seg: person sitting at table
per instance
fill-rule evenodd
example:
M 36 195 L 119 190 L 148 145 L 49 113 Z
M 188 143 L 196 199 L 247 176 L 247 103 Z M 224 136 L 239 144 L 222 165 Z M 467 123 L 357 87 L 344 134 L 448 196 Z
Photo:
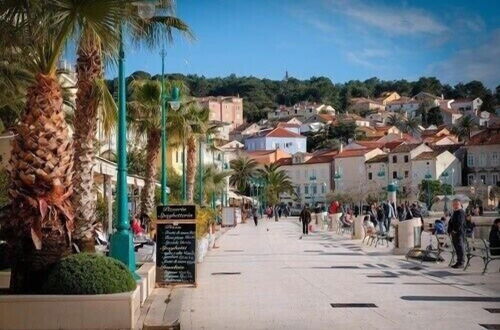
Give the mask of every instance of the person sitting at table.
M 441 219 L 435 221 L 434 224 L 434 228 L 433 233 L 437 235 L 441 235 L 446 234 L 445 225 L 446 220 L 445 217 L 441 217 Z
M 472 238 L 473 238 L 474 232 L 475 224 L 472 220 L 472 216 L 468 215 L 470 216 L 466 216 L 466 220 L 464 225 L 465 233 L 465 237 Z

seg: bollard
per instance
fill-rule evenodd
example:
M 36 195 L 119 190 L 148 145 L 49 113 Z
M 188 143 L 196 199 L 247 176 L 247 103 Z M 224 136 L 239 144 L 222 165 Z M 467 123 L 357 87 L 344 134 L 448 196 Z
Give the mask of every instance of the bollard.
M 415 228 L 421 227 L 421 218 L 412 218 L 414 219 L 402 221 L 398 223 L 396 232 L 397 238 L 397 242 L 393 250 L 393 254 L 400 255 L 405 255 L 409 251 L 414 248 L 419 241 L 415 239 Z

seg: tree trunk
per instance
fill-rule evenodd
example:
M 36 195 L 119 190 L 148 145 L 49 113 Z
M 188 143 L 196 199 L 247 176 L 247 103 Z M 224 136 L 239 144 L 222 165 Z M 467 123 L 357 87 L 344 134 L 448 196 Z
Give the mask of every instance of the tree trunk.
M 79 48 L 76 68 L 78 89 L 76 97 L 76 105 L 74 125 L 74 166 L 75 174 L 73 178 L 74 193 L 72 197 L 72 201 L 75 208 L 75 240 L 81 251 L 95 252 L 95 245 L 93 235 L 93 230 L 95 223 L 95 204 L 96 198 L 93 186 L 94 144 L 97 129 L 98 99 L 95 92 L 94 81 L 102 77 L 102 58 L 100 45 L 90 37 L 83 40 Z
M 186 169 L 187 175 L 186 179 L 187 183 L 187 201 L 192 204 L 194 197 L 194 193 L 195 179 L 197 170 L 197 166 L 196 162 L 197 158 L 197 152 L 196 139 L 194 136 L 190 136 L 187 141 L 187 171 Z
M 154 204 L 155 190 L 155 186 L 157 170 L 157 164 L 160 148 L 161 137 L 161 133 L 158 129 L 149 133 L 148 136 L 146 148 L 146 173 L 145 184 L 141 192 L 141 213 L 151 216 L 154 210 L 155 202 Z
M 34 85 L 28 90 L 25 114 L 17 128 L 18 133 L 12 142 L 11 167 L 11 187 L 8 192 L 12 202 L 9 217 L 5 217 L 2 229 L 7 231 L 8 244 L 12 251 L 13 260 L 11 282 L 11 290 L 15 293 L 23 293 L 38 292 L 50 267 L 61 258 L 71 252 L 71 235 L 73 228 L 73 211 L 69 200 L 72 193 L 73 159 L 73 151 L 62 109 L 62 98 L 60 86 L 54 74 L 49 76 L 38 74 Z

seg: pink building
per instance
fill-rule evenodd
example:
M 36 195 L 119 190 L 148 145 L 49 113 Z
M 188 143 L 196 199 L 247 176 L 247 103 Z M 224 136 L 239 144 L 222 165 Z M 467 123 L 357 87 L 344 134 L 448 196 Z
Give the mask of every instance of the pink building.
M 238 97 L 230 96 L 216 96 L 218 97 L 211 96 L 207 96 L 209 97 L 196 98 L 202 107 L 206 107 L 210 109 L 210 121 L 218 121 L 225 122 L 231 124 L 233 130 L 237 127 L 243 124 L 243 102 L 242 98 Z

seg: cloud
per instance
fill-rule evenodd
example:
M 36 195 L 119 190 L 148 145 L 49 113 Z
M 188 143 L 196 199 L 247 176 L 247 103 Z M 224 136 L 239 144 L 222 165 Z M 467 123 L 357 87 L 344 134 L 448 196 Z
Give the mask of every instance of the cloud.
M 335 29 L 332 24 L 321 19 L 307 10 L 302 8 L 294 7 L 292 8 L 287 8 L 288 12 L 294 17 L 305 23 L 322 32 L 327 33 L 334 33 Z
M 462 81 L 479 80 L 486 84 L 488 87 L 493 88 L 500 83 L 500 67 L 499 63 L 500 53 L 500 29 L 497 29 L 492 32 L 490 39 L 476 47 L 471 46 L 462 49 L 457 52 L 449 59 L 431 66 L 430 72 L 447 81 L 454 83 Z
M 346 54 L 347 59 L 352 62 L 356 64 L 361 65 L 368 68 L 376 69 L 381 67 L 381 63 L 375 63 L 379 59 L 383 59 L 387 58 L 390 54 L 388 50 L 382 49 L 370 48 L 366 48 L 359 51 L 348 51 Z
M 388 6 L 377 4 L 367 4 L 357 0 L 325 0 L 325 4 L 331 11 L 343 14 L 363 23 L 374 27 L 395 35 L 406 35 L 425 34 L 438 35 L 448 31 L 448 27 L 435 18 L 429 13 L 421 9 L 408 7 L 402 8 L 395 8 L 394 5 Z

